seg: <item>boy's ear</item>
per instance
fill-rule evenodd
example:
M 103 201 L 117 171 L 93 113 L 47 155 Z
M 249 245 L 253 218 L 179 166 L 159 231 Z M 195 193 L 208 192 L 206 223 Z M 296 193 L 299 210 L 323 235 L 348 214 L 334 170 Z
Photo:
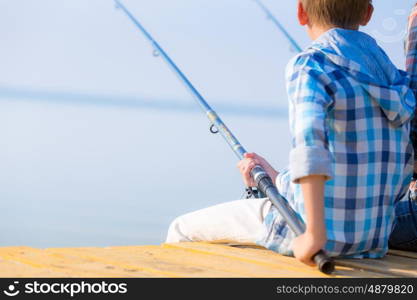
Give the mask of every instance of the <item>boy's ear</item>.
M 309 24 L 309 19 L 305 9 L 301 1 L 299 0 L 298 3 L 298 10 L 297 14 L 300 25 L 304 26 Z
M 366 26 L 368 24 L 372 17 L 374 10 L 374 6 L 370 3 L 368 7 L 367 12 L 363 20 L 360 24 L 362 26 Z

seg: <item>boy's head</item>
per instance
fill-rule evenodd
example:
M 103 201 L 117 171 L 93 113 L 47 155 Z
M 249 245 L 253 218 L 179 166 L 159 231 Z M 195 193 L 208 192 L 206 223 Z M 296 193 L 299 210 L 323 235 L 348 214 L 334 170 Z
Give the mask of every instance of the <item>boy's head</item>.
M 357 30 L 361 26 L 365 26 L 371 18 L 373 11 L 372 0 L 299 0 L 298 9 L 298 17 L 301 25 L 308 25 L 310 31 L 315 28 L 318 29 L 327 30 L 334 27 Z M 312 36 L 314 39 L 314 31 Z

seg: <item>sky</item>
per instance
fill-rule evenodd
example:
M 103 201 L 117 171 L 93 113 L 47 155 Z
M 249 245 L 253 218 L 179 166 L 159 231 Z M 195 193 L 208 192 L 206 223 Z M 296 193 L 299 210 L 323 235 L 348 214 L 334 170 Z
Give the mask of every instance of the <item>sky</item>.
M 150 45 L 120 10 L 116 10 L 111 0 L 0 0 L 0 181 L 0 246 L 21 245 L 42 247 L 128 245 L 162 242 L 170 221 L 179 214 L 218 203 L 237 199 L 242 195 L 243 185 L 236 167 L 236 158 L 222 139 L 207 132 L 209 124 L 188 92 L 159 57 L 154 57 Z M 124 4 L 138 17 L 223 119 L 247 149 L 262 154 L 279 170 L 287 166 L 290 144 L 284 76 L 285 65 L 294 54 L 283 36 L 252 0 L 124 0 Z M 407 15 L 414 1 L 375 0 L 375 16 L 365 31 L 374 36 L 399 68 L 404 68 L 403 45 Z M 305 31 L 296 21 L 296 1 L 264 0 L 266 4 L 304 49 L 310 42 Z
M 120 10 L 116 10 L 111 0 L 12 0 L 0 0 L 0 37 L 3 42 L 0 51 L 0 85 L 5 86 L 63 91 L 132 96 L 156 99 L 173 99 L 189 101 L 190 96 L 177 79 L 158 58 L 153 58 L 150 46 Z M 124 0 L 125 4 L 143 23 L 178 64 L 208 101 L 246 103 L 262 105 L 286 105 L 284 71 L 287 62 L 294 55 L 287 41 L 251 0 Z M 402 68 L 404 64 L 402 41 L 408 11 L 414 1 L 375 0 L 375 17 L 365 30 L 375 36 L 396 64 Z M 309 45 L 310 41 L 296 19 L 296 1 L 281 1 L 264 0 L 266 4 L 303 48 Z

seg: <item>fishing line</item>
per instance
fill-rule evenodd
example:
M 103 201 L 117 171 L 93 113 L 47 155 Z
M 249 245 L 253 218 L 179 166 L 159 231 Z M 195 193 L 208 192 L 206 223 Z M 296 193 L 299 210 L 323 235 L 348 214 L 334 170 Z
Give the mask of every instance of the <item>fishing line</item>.
M 264 3 L 260 0 L 253 0 L 267 16 L 267 18 L 273 22 L 276 26 L 284 35 L 288 40 L 290 43 L 293 50 L 297 52 L 301 52 L 302 50 L 301 48 L 295 40 L 285 28 L 272 13 L 267 6 L 263 4 Z

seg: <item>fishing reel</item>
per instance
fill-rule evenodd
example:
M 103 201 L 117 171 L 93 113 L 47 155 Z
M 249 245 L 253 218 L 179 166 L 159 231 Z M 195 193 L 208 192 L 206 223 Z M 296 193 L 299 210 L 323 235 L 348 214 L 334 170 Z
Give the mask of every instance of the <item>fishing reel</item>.
M 245 190 L 245 199 L 249 199 L 253 198 L 257 199 L 262 198 L 266 198 L 266 194 L 265 196 L 259 189 L 250 187 L 247 187 Z

